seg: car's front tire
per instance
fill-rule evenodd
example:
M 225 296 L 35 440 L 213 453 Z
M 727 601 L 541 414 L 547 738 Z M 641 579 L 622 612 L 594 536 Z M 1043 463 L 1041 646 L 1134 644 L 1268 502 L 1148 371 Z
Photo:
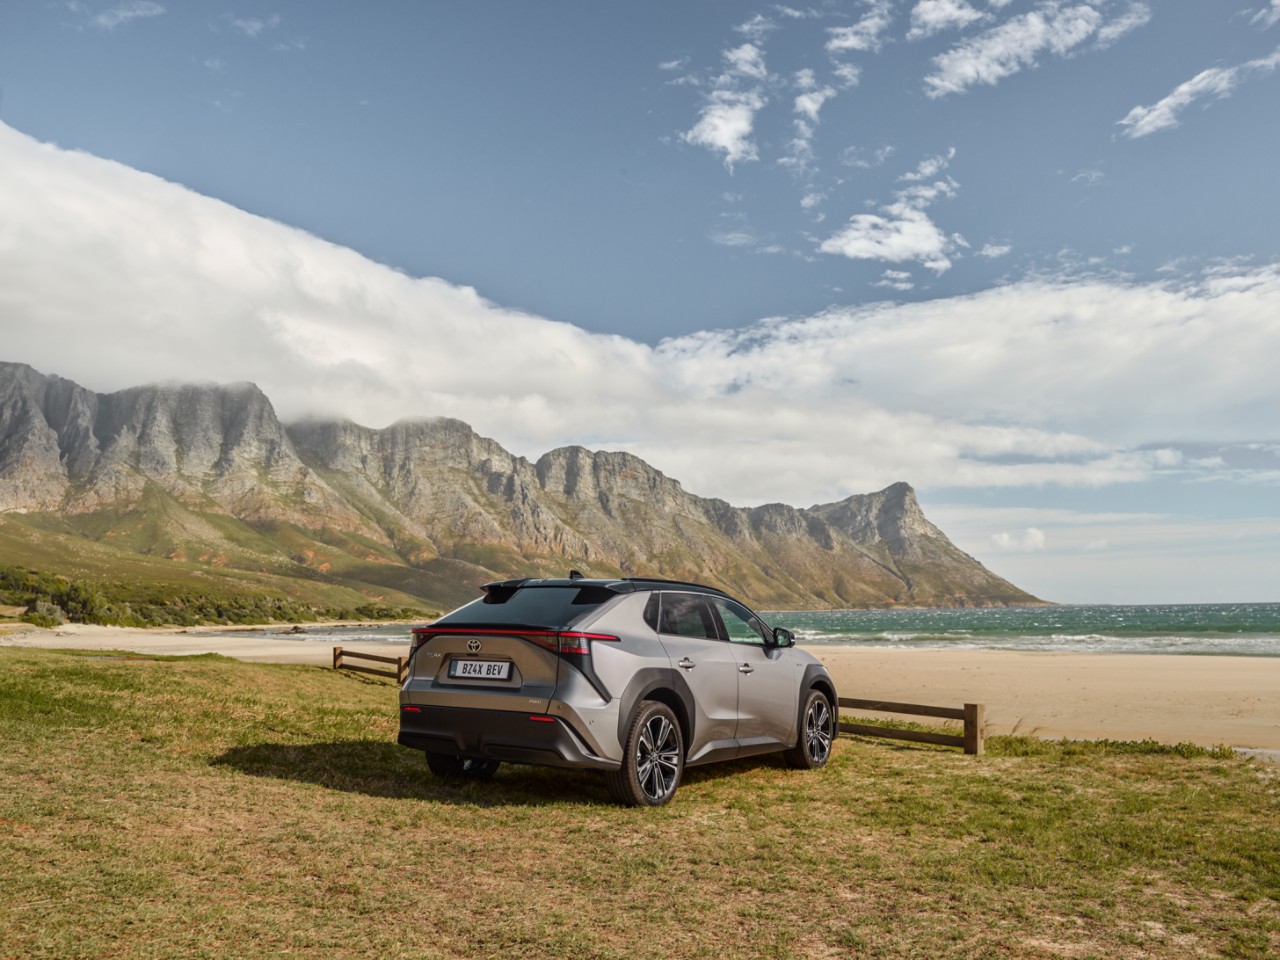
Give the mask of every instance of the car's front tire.
M 684 747 L 681 730 L 674 712 L 665 704 L 655 701 L 643 701 L 634 716 L 625 739 L 622 767 L 605 775 L 610 793 L 615 800 L 629 806 L 659 806 L 671 801 L 683 773 Z
M 437 776 L 445 778 L 463 778 L 475 780 L 488 780 L 495 774 L 500 765 L 499 761 L 470 758 L 449 754 L 426 751 L 427 765 L 431 772 Z
M 799 737 L 796 746 L 785 752 L 784 756 L 789 766 L 798 769 L 816 769 L 825 765 L 830 756 L 831 746 L 836 734 L 835 714 L 829 699 L 821 690 L 811 688 L 806 697 L 801 711 Z

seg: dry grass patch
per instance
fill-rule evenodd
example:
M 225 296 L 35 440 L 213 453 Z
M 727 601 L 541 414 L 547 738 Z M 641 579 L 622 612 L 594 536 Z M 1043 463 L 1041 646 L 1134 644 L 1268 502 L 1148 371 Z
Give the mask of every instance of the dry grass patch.
M 1280 954 L 1280 808 L 1275 780 L 1259 774 L 1258 764 L 1220 753 L 1134 744 L 1044 743 L 1023 738 L 992 738 L 986 758 L 877 740 L 842 739 L 827 770 L 799 773 L 768 759 L 694 769 L 667 809 L 614 808 L 597 775 L 504 766 L 490 784 L 450 784 L 430 777 L 420 755 L 397 746 L 394 685 L 316 668 L 241 664 L 216 657 L 130 660 L 0 648 L 0 783 L 0 957 L 257 957 L 289 953 L 350 957 L 856 957 L 1266 957 Z

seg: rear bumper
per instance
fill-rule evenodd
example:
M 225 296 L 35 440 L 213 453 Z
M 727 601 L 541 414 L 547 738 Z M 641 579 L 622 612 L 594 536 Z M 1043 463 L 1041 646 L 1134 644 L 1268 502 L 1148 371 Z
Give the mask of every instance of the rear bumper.
M 413 749 L 521 764 L 582 769 L 617 770 L 621 764 L 595 755 L 581 738 L 560 718 L 530 719 L 530 713 L 480 709 L 403 705 L 400 714 L 399 744 Z

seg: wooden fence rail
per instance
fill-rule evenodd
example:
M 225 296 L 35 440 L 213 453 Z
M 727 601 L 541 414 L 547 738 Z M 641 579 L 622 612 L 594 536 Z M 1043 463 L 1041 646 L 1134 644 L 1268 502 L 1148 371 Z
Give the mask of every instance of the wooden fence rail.
M 981 756 L 984 752 L 984 736 L 985 706 L 981 704 L 966 704 L 961 708 L 938 707 L 925 705 L 840 697 L 839 707 L 864 711 L 963 720 L 963 735 L 956 735 L 891 728 L 842 721 L 842 729 L 858 735 L 896 739 L 907 741 L 962 747 L 966 754 Z
M 334 646 L 333 651 L 333 669 L 338 670 L 347 670 L 392 678 L 402 685 L 407 678 L 409 657 L 391 657 L 354 651 L 346 651 L 342 646 Z M 374 668 L 346 663 L 347 658 L 359 659 L 396 665 L 395 671 Z

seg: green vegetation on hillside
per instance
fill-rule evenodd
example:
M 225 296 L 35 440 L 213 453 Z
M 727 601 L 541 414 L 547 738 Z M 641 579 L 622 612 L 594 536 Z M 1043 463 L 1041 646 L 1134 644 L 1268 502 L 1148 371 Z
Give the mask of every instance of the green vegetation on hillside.
M 313 622 L 319 620 L 383 620 L 422 619 L 425 612 L 416 608 L 369 603 L 348 607 L 318 607 L 280 596 L 241 594 L 218 596 L 173 591 L 160 584 L 76 580 L 15 566 L 0 565 L 0 605 L 26 608 L 20 619 L 39 626 L 50 627 L 69 622 L 136 627 L 173 625 L 190 626 L 208 623 L 243 624 L 278 622 Z
M 395 684 L 315 667 L 252 665 L 219 658 L 165 658 L 0 648 L 0 784 L 0 955 L 44 960 L 98 957 L 232 960 L 280 955 L 397 958 L 871 958 L 1268 958 L 1280 955 L 1280 768 L 1197 748 L 990 738 L 986 757 L 845 736 L 822 772 L 792 771 L 773 758 L 691 769 L 674 803 L 657 811 L 616 808 L 596 774 L 504 766 L 490 783 L 446 783 L 428 775 L 421 754 L 397 746 Z

